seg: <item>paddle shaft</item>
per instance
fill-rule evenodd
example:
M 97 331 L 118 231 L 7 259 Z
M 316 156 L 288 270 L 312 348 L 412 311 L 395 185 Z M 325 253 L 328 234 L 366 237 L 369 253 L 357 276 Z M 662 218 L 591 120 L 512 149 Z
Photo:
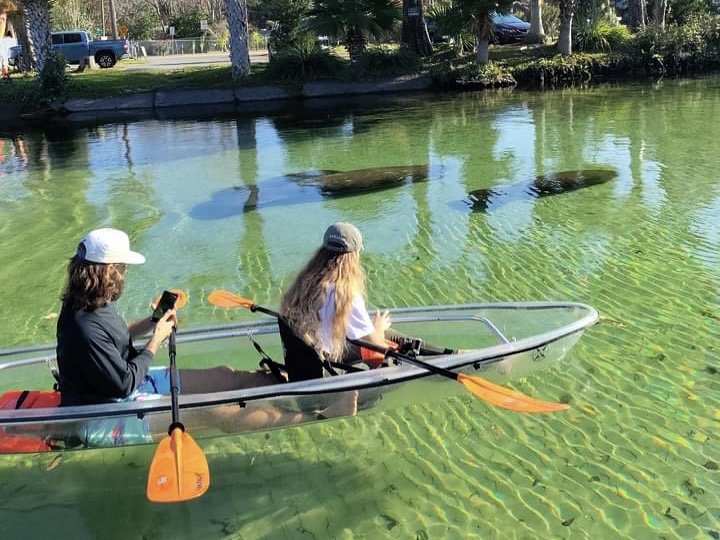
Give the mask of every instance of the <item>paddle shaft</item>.
M 275 317 L 280 317 L 279 313 L 276 312 L 267 308 L 265 308 L 256 304 L 252 304 L 252 305 L 249 309 L 253 312 L 259 311 L 259 312 Z
M 397 352 L 392 349 L 381 346 L 374 343 L 359 339 L 349 340 L 349 341 L 357 345 L 383 354 L 392 356 L 402 361 L 410 363 L 434 373 L 454 380 L 458 380 L 458 374 L 454 372 L 417 359 L 413 357 Z
M 171 385 L 171 406 L 172 422 L 168 429 L 168 433 L 172 433 L 175 427 L 183 427 L 179 420 L 178 390 L 179 391 L 177 382 L 178 378 L 176 362 L 176 327 L 173 326 L 169 339 L 170 387 Z

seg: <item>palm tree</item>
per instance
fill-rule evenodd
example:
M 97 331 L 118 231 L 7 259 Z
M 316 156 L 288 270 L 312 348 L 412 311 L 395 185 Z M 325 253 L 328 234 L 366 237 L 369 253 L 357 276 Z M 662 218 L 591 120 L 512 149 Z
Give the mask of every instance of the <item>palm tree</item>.
M 462 18 L 472 31 L 476 41 L 476 62 L 483 65 L 489 61 L 489 43 L 494 37 L 494 24 L 491 18 L 492 12 L 508 13 L 512 5 L 512 0 L 456 0 L 455 7 L 460 9 L 462 14 Z
M 234 80 L 250 73 L 250 61 L 248 41 L 248 31 L 247 0 L 226 0 L 228 25 L 230 33 L 230 53 L 232 76 Z
M 302 49 L 305 45 L 313 42 L 314 38 L 304 23 L 305 19 L 312 4 L 312 0 L 270 0 L 266 8 L 269 18 L 275 22 L 268 38 L 268 54 L 271 59 L 274 54 L 284 49 Z
M 308 24 L 319 34 L 343 38 L 351 60 L 355 60 L 366 50 L 369 36 L 379 37 L 397 27 L 401 17 L 401 5 L 400 0 L 317 0 L 314 7 L 310 12 Z
M 25 19 L 28 32 L 27 36 L 30 46 L 30 55 L 38 72 L 42 73 L 45 63 L 52 53 L 51 38 L 50 0 L 23 0 L 22 5 L 25 15 Z
M 403 0 L 403 13 L 401 39 L 401 43 L 408 46 L 411 50 L 424 57 L 430 56 L 433 52 L 433 48 L 428 31 L 424 13 L 423 0 Z
M 576 0 L 560 0 L 559 6 L 560 16 L 560 26 L 557 47 L 558 51 L 564 56 L 568 56 L 572 54 L 572 23 L 576 7 Z
M 530 23 L 531 25 L 527 35 L 524 37 L 524 42 L 529 44 L 536 43 L 544 43 L 545 39 L 545 34 L 542 19 L 542 0 L 530 0 L 529 7 L 530 5 Z

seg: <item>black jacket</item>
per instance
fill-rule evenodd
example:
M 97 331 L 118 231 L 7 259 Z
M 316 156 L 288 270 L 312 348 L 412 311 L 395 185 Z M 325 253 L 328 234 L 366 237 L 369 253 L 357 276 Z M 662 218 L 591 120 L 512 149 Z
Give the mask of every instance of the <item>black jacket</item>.
M 70 405 L 107 402 L 130 395 L 145 378 L 154 355 L 148 351 L 138 352 L 133 346 L 127 324 L 117 312 L 113 303 L 92 311 L 74 310 L 64 304 L 57 323 L 57 355 L 60 378 L 60 390 L 62 394 L 62 405 Z

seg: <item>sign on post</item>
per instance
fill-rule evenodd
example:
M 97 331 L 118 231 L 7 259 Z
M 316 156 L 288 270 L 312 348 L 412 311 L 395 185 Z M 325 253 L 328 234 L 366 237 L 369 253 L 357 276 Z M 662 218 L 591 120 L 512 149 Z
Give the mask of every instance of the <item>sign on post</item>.
M 203 31 L 207 31 L 209 27 L 208 26 L 208 21 L 206 20 L 201 20 L 200 23 L 200 30 Z
M 169 34 L 170 36 L 174 36 L 175 34 L 175 28 L 174 26 L 170 26 L 169 29 Z

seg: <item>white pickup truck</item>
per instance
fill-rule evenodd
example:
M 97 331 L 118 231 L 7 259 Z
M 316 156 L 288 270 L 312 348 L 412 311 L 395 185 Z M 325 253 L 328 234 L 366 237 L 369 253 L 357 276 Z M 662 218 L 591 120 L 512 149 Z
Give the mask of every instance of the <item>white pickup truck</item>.
M 60 31 L 51 33 L 52 48 L 62 53 L 68 63 L 77 64 L 87 57 L 93 57 L 98 66 L 105 68 L 113 67 L 119 59 L 130 57 L 128 52 L 129 46 L 127 40 L 93 40 L 87 31 Z M 16 63 L 22 52 L 22 46 L 11 47 L 9 56 L 11 63 Z

